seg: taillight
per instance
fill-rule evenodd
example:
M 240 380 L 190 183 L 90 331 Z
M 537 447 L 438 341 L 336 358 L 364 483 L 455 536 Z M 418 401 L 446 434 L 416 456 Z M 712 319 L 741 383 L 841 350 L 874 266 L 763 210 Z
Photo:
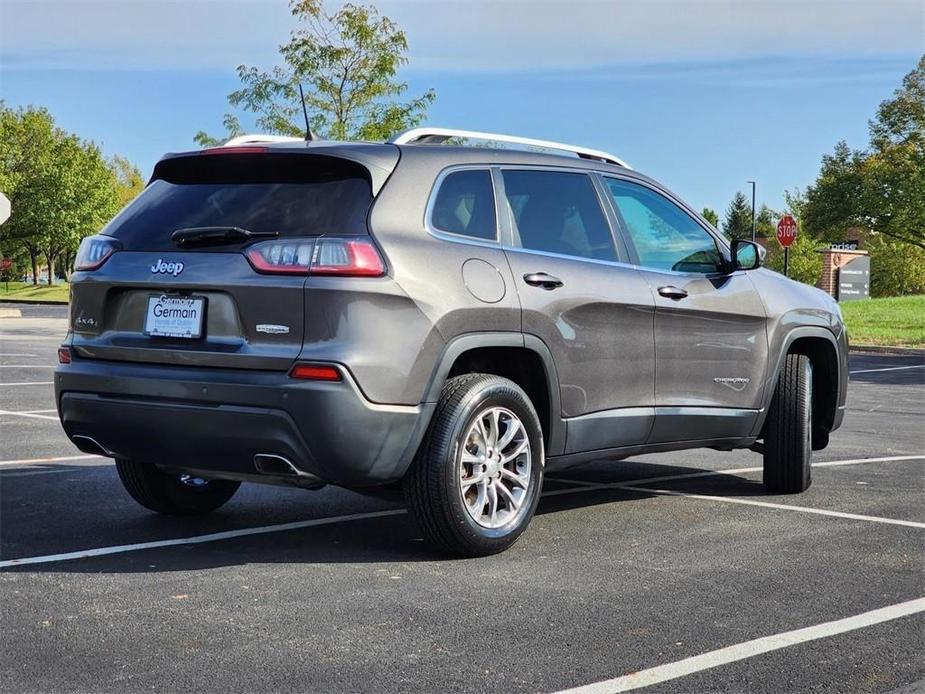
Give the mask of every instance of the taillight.
M 268 147 L 252 146 L 222 146 L 204 149 L 199 152 L 200 155 L 223 155 L 246 154 L 255 154 L 267 152 Z
M 321 237 L 317 239 L 272 240 L 255 244 L 246 249 L 246 255 L 255 270 L 262 273 L 367 277 L 378 277 L 385 274 L 385 264 L 372 239 L 361 237 Z
M 71 359 L 71 353 L 69 348 L 65 347 L 58 348 L 58 360 L 60 364 L 70 364 L 72 360 Z
M 292 367 L 289 374 L 292 378 L 307 380 L 334 381 L 338 381 L 342 380 L 342 376 L 338 368 L 330 364 L 308 363 L 299 363 Z
M 74 263 L 74 270 L 79 271 L 91 271 L 100 268 L 114 252 L 119 249 L 119 242 L 112 237 L 101 235 L 86 236 L 81 242 Z

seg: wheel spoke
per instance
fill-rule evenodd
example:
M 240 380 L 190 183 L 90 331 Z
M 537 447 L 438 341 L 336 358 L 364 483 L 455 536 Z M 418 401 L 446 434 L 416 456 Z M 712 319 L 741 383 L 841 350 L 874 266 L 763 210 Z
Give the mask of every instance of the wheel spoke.
M 515 472 L 506 468 L 502 468 L 500 471 L 503 478 L 511 481 L 515 483 L 519 486 L 525 489 L 527 488 L 529 481 L 529 477 L 526 475 L 519 475 Z
M 498 444 L 500 424 L 500 410 L 495 409 L 491 411 L 491 437 L 492 437 L 490 445 L 492 449 L 498 449 Z
M 496 521 L 498 507 L 498 498 L 497 485 L 488 485 L 487 491 L 489 506 L 489 513 L 490 521 L 493 525 Z
M 480 471 L 471 477 L 461 479 L 461 486 L 464 492 L 465 491 L 474 484 L 478 484 L 483 482 L 485 480 L 485 476 L 483 472 Z
M 461 456 L 461 461 L 466 464 L 473 465 L 479 465 L 484 462 L 484 458 L 480 456 L 476 455 L 464 450 Z
M 503 452 L 505 448 L 509 445 L 516 435 L 522 428 L 520 421 L 516 419 L 511 419 L 508 424 L 508 427 L 503 436 L 499 440 L 497 446 L 498 450 Z
M 509 504 L 511 511 L 516 511 L 520 506 L 520 502 L 508 488 L 503 483 L 499 481 L 495 486 L 499 494 L 505 498 Z
M 513 451 L 508 454 L 502 454 L 502 462 L 505 464 L 514 460 L 527 450 L 529 446 L 529 440 L 525 437 L 514 449 Z
M 475 501 L 471 504 L 468 505 L 470 513 L 474 518 L 478 518 L 482 516 L 487 500 L 487 485 L 484 479 L 479 482 L 479 484 Z
M 490 438 L 485 426 L 484 416 L 480 415 L 477 420 L 477 425 L 478 431 L 482 439 L 483 446 L 483 450 L 487 450 L 490 446 Z

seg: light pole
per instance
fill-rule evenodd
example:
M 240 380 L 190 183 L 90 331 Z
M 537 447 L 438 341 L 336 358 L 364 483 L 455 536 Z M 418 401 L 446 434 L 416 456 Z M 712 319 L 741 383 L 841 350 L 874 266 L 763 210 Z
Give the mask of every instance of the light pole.
M 756 211 L 755 207 L 756 187 L 756 181 L 746 181 L 751 184 L 752 190 L 752 202 L 751 206 L 752 216 L 752 236 L 751 238 L 752 242 L 756 242 Z

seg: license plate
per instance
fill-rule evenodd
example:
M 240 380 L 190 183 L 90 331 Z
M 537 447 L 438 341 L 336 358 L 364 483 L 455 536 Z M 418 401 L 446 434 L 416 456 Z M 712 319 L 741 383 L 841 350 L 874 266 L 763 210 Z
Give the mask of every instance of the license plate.
M 146 335 L 157 337 L 172 337 L 193 339 L 201 337 L 203 320 L 205 309 L 205 297 L 195 297 L 163 294 L 149 297 L 144 329 Z

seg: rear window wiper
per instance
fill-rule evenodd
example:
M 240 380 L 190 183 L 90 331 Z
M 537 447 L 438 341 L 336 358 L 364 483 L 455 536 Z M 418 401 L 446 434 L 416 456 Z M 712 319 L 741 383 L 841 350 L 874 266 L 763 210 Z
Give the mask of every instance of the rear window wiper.
M 245 241 L 257 238 L 276 238 L 279 234 L 275 231 L 254 231 L 234 226 L 207 226 L 176 229 L 171 235 L 171 239 L 180 247 L 215 245 Z

